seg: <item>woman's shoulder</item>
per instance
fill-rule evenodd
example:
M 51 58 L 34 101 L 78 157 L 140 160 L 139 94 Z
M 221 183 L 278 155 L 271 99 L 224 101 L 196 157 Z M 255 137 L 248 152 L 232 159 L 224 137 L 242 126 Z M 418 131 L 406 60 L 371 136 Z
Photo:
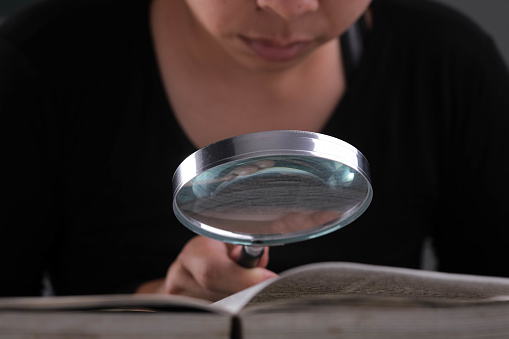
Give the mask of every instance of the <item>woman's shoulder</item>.
M 37 2 L 6 18 L 0 26 L 0 38 L 11 45 L 23 50 L 35 49 L 41 51 L 52 49 L 71 49 L 75 46 L 82 46 L 93 43 L 100 45 L 101 41 L 109 40 L 111 45 L 114 41 L 110 38 L 122 39 L 126 34 L 121 34 L 128 24 L 145 19 L 140 13 L 141 8 L 148 8 L 148 1 L 144 0 L 134 1 L 104 0 L 44 0 Z
M 118 62 L 121 56 L 137 48 L 132 48 L 133 41 L 147 41 L 148 20 L 142 11 L 148 11 L 148 0 L 123 1 L 119 0 L 42 0 L 22 10 L 7 18 L 0 26 L 0 54 L 12 54 L 21 61 L 40 72 L 65 73 L 70 70 L 87 72 L 87 69 L 93 70 L 96 65 L 106 65 Z M 134 40 L 140 33 L 143 40 Z
M 460 45 L 485 44 L 492 44 L 493 40 L 478 24 L 465 14 L 460 11 L 445 4 L 432 0 L 373 0 L 373 8 L 375 12 L 375 26 L 378 22 L 380 28 L 391 31 L 392 34 L 396 34 L 400 37 L 405 37 L 419 43 L 428 42 L 453 44 L 452 46 Z
M 79 25 L 80 21 L 80 17 L 92 19 L 89 25 L 89 28 L 93 27 L 93 18 L 86 11 L 90 11 L 99 10 L 100 2 L 96 0 L 82 1 L 48 0 L 34 2 L 34 3 L 8 16 L 0 26 L 0 36 L 11 40 L 18 43 L 23 43 L 34 37 L 39 37 L 44 34 L 46 30 L 56 26 L 60 27 L 64 24 L 68 25 L 72 23 Z M 113 2 L 108 0 L 104 0 L 104 5 Z

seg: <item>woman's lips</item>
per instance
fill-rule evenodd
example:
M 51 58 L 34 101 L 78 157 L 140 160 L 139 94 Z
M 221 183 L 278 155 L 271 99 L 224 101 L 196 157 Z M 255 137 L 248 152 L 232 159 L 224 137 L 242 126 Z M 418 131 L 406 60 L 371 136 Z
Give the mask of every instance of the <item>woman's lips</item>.
M 287 43 L 279 43 L 274 41 L 262 39 L 256 39 L 244 37 L 241 37 L 242 41 L 257 55 L 261 58 L 266 60 L 273 61 L 279 61 L 281 62 L 290 60 L 298 56 L 305 51 L 310 44 L 310 41 L 298 41 Z

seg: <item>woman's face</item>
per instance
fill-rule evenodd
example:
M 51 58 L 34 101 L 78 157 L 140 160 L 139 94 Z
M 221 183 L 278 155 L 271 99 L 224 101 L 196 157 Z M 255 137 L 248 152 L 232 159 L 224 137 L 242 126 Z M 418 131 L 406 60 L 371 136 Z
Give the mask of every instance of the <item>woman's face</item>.
M 371 0 L 185 0 L 190 11 L 196 19 L 196 23 L 207 32 L 210 37 L 235 59 L 245 65 L 256 68 L 272 68 L 285 67 L 295 64 L 304 59 L 321 45 L 339 36 L 365 12 Z

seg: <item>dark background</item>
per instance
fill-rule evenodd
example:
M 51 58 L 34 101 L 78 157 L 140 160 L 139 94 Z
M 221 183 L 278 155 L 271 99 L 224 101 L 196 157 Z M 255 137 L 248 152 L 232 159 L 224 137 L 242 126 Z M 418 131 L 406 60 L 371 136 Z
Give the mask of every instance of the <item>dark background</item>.
M 26 6 L 40 0 L 0 0 L 0 18 L 3 18 L 8 15 L 15 12 L 20 9 Z

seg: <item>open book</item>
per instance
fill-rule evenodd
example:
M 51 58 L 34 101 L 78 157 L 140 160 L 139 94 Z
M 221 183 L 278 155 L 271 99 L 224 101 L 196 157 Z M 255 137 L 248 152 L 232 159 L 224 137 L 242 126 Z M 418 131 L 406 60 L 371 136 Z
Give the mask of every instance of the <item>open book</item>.
M 306 265 L 284 272 L 277 278 L 267 281 L 212 304 L 197 299 L 173 296 L 143 295 L 124 295 L 24 298 L 0 298 L 0 338 L 108 338 L 229 338 L 240 339 L 263 338 L 435 338 L 509 338 L 509 279 L 455 274 L 337 262 Z

